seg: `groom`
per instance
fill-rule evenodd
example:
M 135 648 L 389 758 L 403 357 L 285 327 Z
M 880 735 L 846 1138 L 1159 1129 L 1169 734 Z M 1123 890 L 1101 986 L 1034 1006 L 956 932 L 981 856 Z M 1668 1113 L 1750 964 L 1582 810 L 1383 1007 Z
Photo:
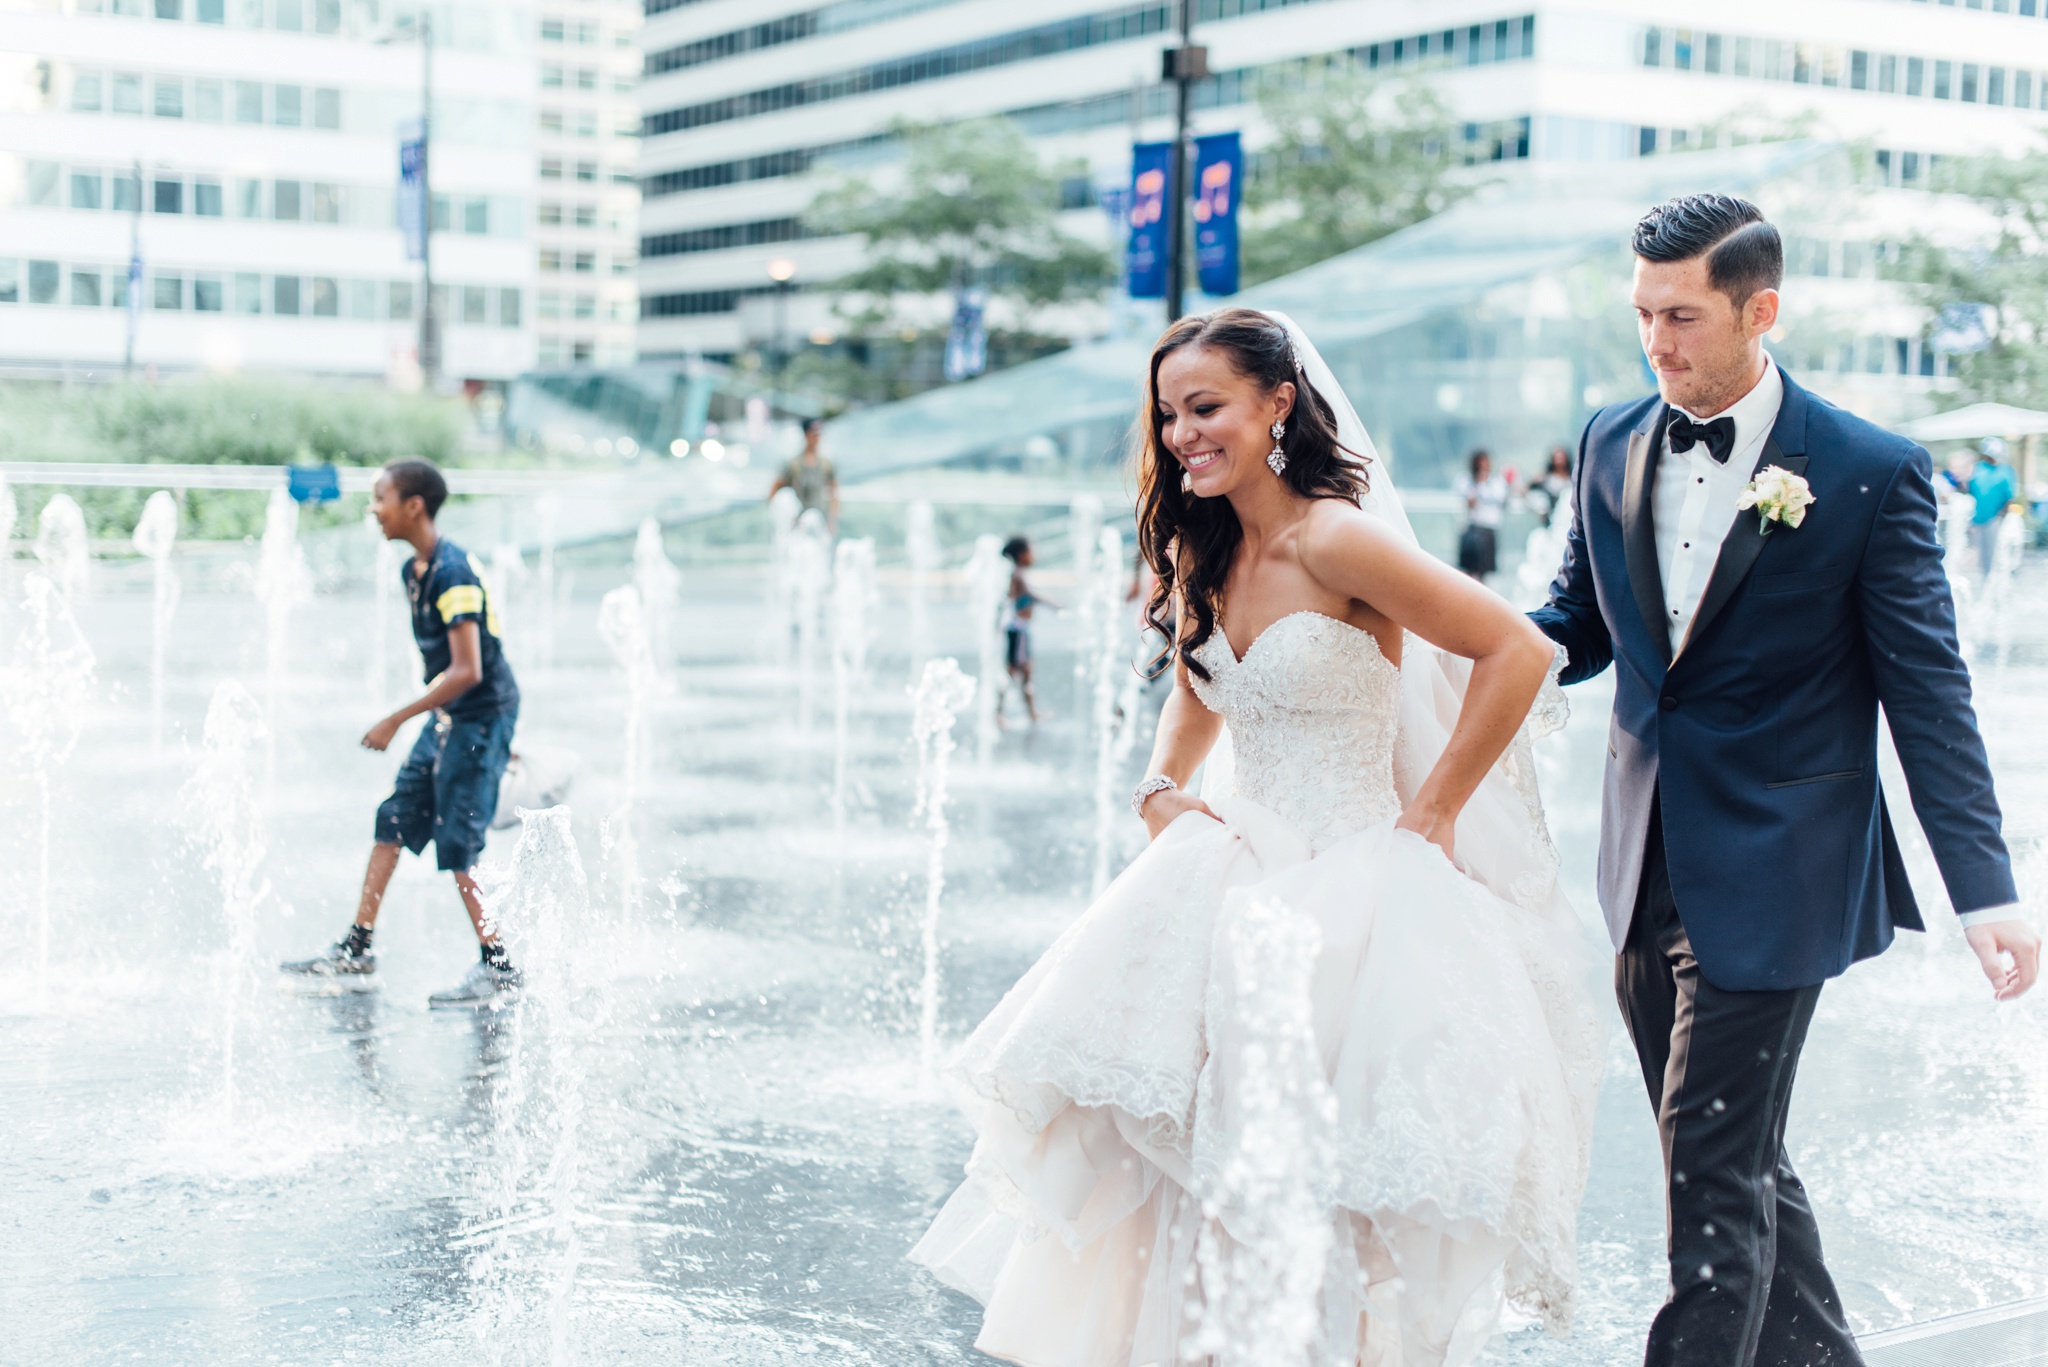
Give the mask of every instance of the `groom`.
M 1568 653 L 1567 684 L 1617 667 L 1603 804 L 1598 890 L 1618 956 L 1615 987 L 1657 1117 L 1666 1165 L 1670 1293 L 1649 1331 L 1647 1367 L 1850 1367 L 1861 1362 L 1822 1256 L 1815 1217 L 1782 1145 L 1796 1066 L 1823 982 L 1889 946 L 1896 927 L 1923 929 L 1878 778 L 1877 709 L 1882 704 L 1914 805 L 1970 944 L 2002 1001 L 2025 993 L 2038 971 L 2039 938 L 2015 910 L 2016 892 L 1935 530 L 1930 458 L 1925 451 L 1805 392 L 1761 348 L 1778 317 L 1783 250 L 1778 231 L 1744 200 L 1702 193 L 1657 206 L 1636 226 L 1633 304 L 1660 395 L 1597 412 L 1582 437 L 1574 519 L 1549 603 L 1531 616 Z

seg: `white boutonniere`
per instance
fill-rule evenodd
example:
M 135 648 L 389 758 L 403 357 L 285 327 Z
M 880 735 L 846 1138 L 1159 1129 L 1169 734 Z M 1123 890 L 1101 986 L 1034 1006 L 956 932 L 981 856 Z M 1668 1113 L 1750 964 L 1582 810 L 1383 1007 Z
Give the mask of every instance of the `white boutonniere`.
M 1765 467 L 1743 490 L 1738 500 L 1738 510 L 1754 509 L 1759 513 L 1761 535 L 1768 535 L 1779 522 L 1794 528 L 1801 525 L 1809 507 L 1816 501 L 1805 478 L 1775 465 Z

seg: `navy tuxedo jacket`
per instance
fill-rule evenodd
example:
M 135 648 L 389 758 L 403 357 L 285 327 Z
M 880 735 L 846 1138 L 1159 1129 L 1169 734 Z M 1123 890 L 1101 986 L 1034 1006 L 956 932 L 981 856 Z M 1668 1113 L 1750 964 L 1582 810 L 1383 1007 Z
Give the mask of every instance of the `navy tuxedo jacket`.
M 1570 654 L 1564 683 L 1584 681 L 1613 664 L 1617 674 L 1603 797 L 1599 892 L 1616 949 L 1624 943 L 1635 906 L 1653 800 L 1659 803 L 1672 892 L 1703 974 L 1724 990 L 1786 989 L 1817 984 L 1889 946 L 1896 927 L 1923 929 L 1877 777 L 1877 711 L 1882 703 L 1913 801 L 1957 912 L 2004 905 L 2017 897 L 1936 533 L 1930 456 L 1922 449 L 1810 394 L 1786 376 L 1782 406 L 1755 468 L 1776 464 L 1807 479 L 1815 498 L 1801 526 L 1762 531 L 1756 511 L 1737 513 L 1681 652 L 1672 658 L 1652 517 L 1652 494 L 1666 405 L 1653 397 L 1600 410 L 1581 437 L 1574 516 L 1561 569 L 1534 621 Z

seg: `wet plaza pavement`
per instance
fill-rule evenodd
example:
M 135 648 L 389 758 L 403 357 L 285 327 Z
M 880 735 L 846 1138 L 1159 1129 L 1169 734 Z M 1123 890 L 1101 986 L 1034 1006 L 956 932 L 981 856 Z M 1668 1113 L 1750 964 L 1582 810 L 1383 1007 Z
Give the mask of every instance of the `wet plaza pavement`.
M 332 996 L 293 992 L 271 965 L 322 946 L 346 926 L 375 808 L 398 760 L 354 745 L 372 719 L 369 597 L 324 594 L 299 606 L 273 693 L 262 612 L 247 595 L 191 593 L 174 622 L 162 746 L 151 740 L 147 596 L 110 587 L 79 614 L 98 661 L 77 744 L 51 777 L 49 970 L 38 969 L 41 801 L 12 736 L 0 819 L 0 1363 L 971 1363 L 976 1309 L 902 1259 L 961 1171 L 968 1126 L 919 1076 L 917 1022 L 926 839 L 914 821 L 910 640 L 889 586 L 867 677 L 852 693 L 846 817 L 833 820 L 834 731 L 830 672 L 819 666 L 809 709 L 770 632 L 759 571 L 688 571 L 676 625 L 677 659 L 647 702 L 645 767 L 633 811 L 619 815 L 627 689 L 598 631 L 594 582 L 556 612 L 550 661 L 534 614 L 513 598 L 507 639 L 524 691 L 519 744 L 573 769 L 574 831 L 591 889 L 584 924 L 565 929 L 561 1030 L 523 1035 L 513 1014 L 428 1012 L 426 994 L 459 978 L 476 951 L 446 877 L 407 859 L 380 923 L 376 990 Z M 2048 1006 L 1993 1007 L 1949 920 L 1824 993 L 1790 1134 L 1854 1322 L 1867 1330 L 2048 1291 Z M 1042 628 L 1043 728 L 1005 733 L 984 762 L 965 718 L 952 779 L 940 1027 L 957 1039 L 1085 904 L 1094 852 L 1094 760 L 1064 618 Z M 1630 1363 L 1662 1289 L 1658 1152 L 1632 1059 L 1617 1026 L 1582 1227 L 1585 1303 L 1573 1342 L 1511 1334 L 1492 1360 L 1560 1367 Z M 275 748 L 252 761 L 265 891 L 239 954 L 192 816 L 207 700 L 230 677 L 267 705 Z M 2048 640 L 2034 611 L 2005 661 L 1979 660 L 1980 704 L 2025 889 L 2048 873 Z M 1541 755 L 1554 832 L 1587 923 L 1605 696 L 1580 689 L 1573 723 Z M 546 1145 L 503 1119 L 514 1091 L 575 1117 L 574 1143 Z M 933 642 L 975 671 L 961 604 L 935 608 Z M 1940 902 L 1917 830 L 1906 835 L 1917 880 Z M 494 833 L 486 864 L 505 865 L 519 832 Z M 230 1028 L 236 1043 L 232 1112 L 222 1058 Z M 1142 833 L 1121 823 L 1122 855 Z

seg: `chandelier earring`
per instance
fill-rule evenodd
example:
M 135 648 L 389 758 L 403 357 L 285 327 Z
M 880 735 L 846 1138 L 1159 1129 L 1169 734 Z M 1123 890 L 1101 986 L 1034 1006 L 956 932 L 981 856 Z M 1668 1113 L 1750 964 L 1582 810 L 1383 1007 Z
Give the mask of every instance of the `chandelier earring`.
M 1269 430 L 1274 442 L 1273 448 L 1266 458 L 1266 463 L 1276 476 L 1284 475 L 1289 460 L 1281 442 L 1286 430 L 1283 422 L 1275 421 Z
M 1184 469 L 1180 481 L 1180 486 L 1183 492 L 1193 493 L 1192 473 Z

